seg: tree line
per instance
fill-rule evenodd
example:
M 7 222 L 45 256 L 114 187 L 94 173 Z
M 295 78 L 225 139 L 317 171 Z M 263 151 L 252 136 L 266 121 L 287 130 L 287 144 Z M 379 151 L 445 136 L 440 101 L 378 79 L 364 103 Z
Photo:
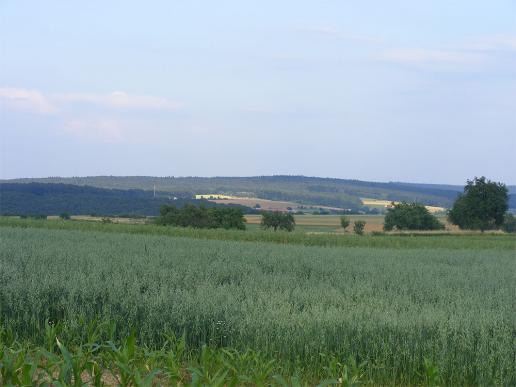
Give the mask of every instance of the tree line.
M 501 229 L 507 232 L 516 232 L 516 220 L 513 215 L 507 212 L 509 196 L 507 188 L 504 184 L 491 181 L 484 177 L 468 180 L 463 193 L 459 194 L 452 207 L 448 212 L 448 221 L 463 230 L 478 230 L 483 231 Z M 386 213 L 383 227 L 385 231 L 400 230 L 441 230 L 446 227 L 422 204 L 401 202 L 397 204 L 393 203 Z M 343 216 L 340 223 L 345 230 L 349 225 L 349 221 Z
M 501 228 L 508 232 L 515 232 L 516 222 L 513 216 L 507 213 L 508 207 L 508 190 L 504 184 L 490 181 L 484 177 L 479 177 L 467 182 L 463 193 L 458 196 L 453 206 L 448 212 L 448 220 L 462 229 L 480 230 L 482 231 Z M 221 228 L 246 230 L 244 214 L 241 208 L 206 207 L 202 205 L 198 206 L 189 203 L 180 208 L 173 205 L 161 205 L 160 214 L 156 221 L 157 224 L 197 228 Z M 385 216 L 383 227 L 385 231 L 422 230 L 442 230 L 446 227 L 422 204 L 401 202 L 392 204 Z M 291 231 L 295 230 L 295 219 L 292 213 L 275 211 L 261 211 L 262 218 L 260 226 L 264 229 Z M 360 236 L 364 233 L 366 222 L 362 220 L 356 220 L 353 225 L 353 231 Z M 347 217 L 341 216 L 341 225 L 345 230 L 351 223 Z

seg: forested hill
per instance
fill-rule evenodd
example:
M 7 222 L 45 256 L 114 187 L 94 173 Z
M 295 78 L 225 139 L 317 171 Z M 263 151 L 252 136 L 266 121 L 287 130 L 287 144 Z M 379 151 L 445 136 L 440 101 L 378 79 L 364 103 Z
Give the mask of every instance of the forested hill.
M 152 191 L 154 187 L 161 192 L 168 192 L 180 197 L 191 197 L 195 194 L 204 193 L 214 193 L 257 197 L 274 200 L 285 200 L 308 204 L 333 206 L 347 208 L 357 208 L 361 206 L 360 198 L 369 198 L 400 201 L 417 201 L 424 204 L 446 207 L 450 207 L 457 195 L 462 190 L 463 186 L 402 183 L 396 182 L 382 183 L 340 179 L 297 176 L 222 177 L 161 177 L 139 176 L 95 176 L 91 177 L 73 177 L 67 178 L 55 177 L 35 179 L 16 179 L 3 182 L 18 183 L 38 182 L 43 183 L 58 183 L 123 190 L 136 189 Z M 511 207 L 516 207 L 515 199 L 516 187 L 511 185 Z
M 203 200 L 195 200 L 188 198 L 177 197 L 171 193 L 156 192 L 156 198 L 153 192 L 135 189 L 126 190 L 118 189 L 108 189 L 95 187 L 64 184 L 32 183 L 23 184 L 15 183 L 0 183 L 0 215 L 58 215 L 65 212 L 74 215 L 81 215 L 118 216 L 122 215 L 131 216 L 151 216 L 158 215 L 160 206 L 164 204 L 173 204 L 180 207 L 187 203 L 203 204 L 207 206 L 219 206 L 214 203 Z M 245 211 L 251 211 L 246 207 L 240 207 Z

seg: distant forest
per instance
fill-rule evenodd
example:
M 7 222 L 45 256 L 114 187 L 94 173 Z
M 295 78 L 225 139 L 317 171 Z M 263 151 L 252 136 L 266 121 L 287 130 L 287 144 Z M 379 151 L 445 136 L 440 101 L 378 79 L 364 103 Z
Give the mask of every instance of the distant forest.
M 166 204 L 182 207 L 187 203 L 202 204 L 207 207 L 222 206 L 205 200 L 196 200 L 182 197 L 178 197 L 171 193 L 157 192 L 155 198 L 153 192 L 135 189 L 126 190 L 120 189 L 111 189 L 63 184 L 29 183 L 25 184 L 7 183 L 0 183 L 0 215 L 58 215 L 64 213 L 75 215 L 120 216 L 157 216 L 161 205 Z M 241 208 L 246 212 L 254 212 L 249 208 L 236 205 L 231 206 Z
M 191 198 L 196 194 L 207 194 L 211 193 L 255 197 L 273 200 L 291 201 L 306 205 L 316 205 L 337 207 L 358 210 L 362 208 L 360 198 L 367 198 L 397 201 L 417 202 L 422 204 L 450 208 L 457 195 L 463 190 L 463 186 L 403 183 L 397 182 L 382 183 L 340 179 L 297 176 L 220 177 L 207 178 L 203 177 L 160 177 L 138 176 L 96 176 L 92 177 L 73 177 L 67 178 L 55 177 L 36 179 L 21 179 L 2 181 L 6 183 L 58 183 L 118 190 L 142 190 L 151 194 L 154 186 L 160 191 L 160 195 L 173 195 L 180 198 Z M 516 208 L 516 186 L 508 186 L 510 194 L 510 208 Z

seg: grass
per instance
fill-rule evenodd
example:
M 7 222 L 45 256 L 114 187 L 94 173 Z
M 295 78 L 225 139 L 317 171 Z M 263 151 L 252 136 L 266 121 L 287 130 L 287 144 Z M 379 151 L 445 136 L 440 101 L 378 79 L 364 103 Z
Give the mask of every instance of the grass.
M 484 250 L 485 249 L 516 250 L 516 239 L 514 235 L 506 234 L 456 234 L 446 233 L 434 234 L 404 233 L 397 235 L 372 234 L 360 236 L 349 233 L 344 234 L 318 233 L 305 233 L 303 230 L 291 233 L 285 232 L 262 231 L 255 224 L 253 229 L 247 231 L 215 229 L 197 229 L 168 227 L 151 224 L 107 224 L 91 221 L 77 221 L 20 219 L 7 217 L 0 217 L 0 227 L 4 226 L 24 228 L 41 228 L 63 230 L 96 231 L 112 233 L 122 233 L 194 238 L 199 239 L 256 242 L 269 242 L 281 244 L 294 244 L 308 246 L 363 247 L 378 248 L 403 248 L 433 249 L 438 248 Z
M 119 377 L 125 371 L 130 384 L 151 374 L 153 379 L 165 378 L 163 353 L 170 353 L 165 335 L 184 338 L 188 354 L 176 366 L 186 383 L 239 385 L 237 378 L 255 371 L 265 378 L 264 384 L 295 385 L 296 381 L 312 384 L 328 378 L 348 377 L 353 374 L 366 384 L 390 384 L 419 385 L 437 382 L 448 385 L 512 385 L 516 383 L 513 297 L 515 292 L 514 275 L 515 267 L 513 239 L 503 236 L 363 237 L 372 240 L 416 240 L 423 248 L 360 246 L 310 247 L 295 243 L 287 244 L 196 239 L 156 234 L 165 230 L 173 235 L 178 230 L 145 225 L 103 225 L 96 223 L 45 221 L 5 222 L 0 229 L 0 298 L 1 326 L 11 339 L 5 340 L 8 356 L 16 356 L 16 345 L 26 348 L 23 356 L 31 356 L 42 348 L 56 354 L 55 363 L 64 364 L 96 344 L 102 347 L 92 359 Z M 247 353 L 260 359 L 253 365 L 240 365 L 222 355 L 226 351 L 239 359 Z M 126 350 L 133 331 L 141 349 Z M 472 250 L 469 245 L 479 238 L 485 242 L 483 249 Z M 157 360 L 148 360 L 144 353 L 157 353 Z M 56 337 L 68 350 L 69 356 L 57 344 Z M 140 354 L 131 362 L 128 355 L 136 352 Z M 259 235 L 263 233 L 244 232 L 238 235 Z M 270 361 L 274 366 L 259 372 Z M 181 230 L 196 236 L 195 230 Z

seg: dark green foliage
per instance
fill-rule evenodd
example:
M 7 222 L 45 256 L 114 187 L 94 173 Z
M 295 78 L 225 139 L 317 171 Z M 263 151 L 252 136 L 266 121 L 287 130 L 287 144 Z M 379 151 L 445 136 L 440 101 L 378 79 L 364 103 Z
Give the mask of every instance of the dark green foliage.
M 482 230 L 499 229 L 504 223 L 504 217 L 508 207 L 508 190 L 505 184 L 493 182 L 484 177 L 476 178 L 472 180 L 468 180 L 463 192 L 456 200 L 452 208 L 448 213 L 448 220 L 462 229 Z
M 105 189 L 92 187 L 60 184 L 47 184 L 35 183 L 19 184 L 1 183 L 0 188 L 0 196 L 1 202 L 0 213 L 6 215 L 28 215 L 36 213 L 43 213 L 51 215 L 57 215 L 63 213 L 78 215 L 96 214 L 98 216 L 109 216 L 125 214 L 144 215 L 152 216 L 157 214 L 160 205 L 171 201 L 167 195 L 154 198 L 153 193 L 140 190 Z M 179 199 L 179 206 L 189 201 L 184 199 Z
M 353 231 L 354 229 L 355 234 L 359 235 L 363 235 L 366 223 L 366 222 L 362 220 L 358 220 L 354 222 Z
M 269 229 L 271 228 L 275 231 L 280 230 L 284 230 L 290 232 L 294 230 L 295 226 L 295 221 L 294 216 L 290 213 L 285 213 L 278 211 L 262 211 L 261 227 L 264 229 Z
M 196 206 L 192 204 L 187 204 L 181 208 L 171 205 L 164 205 L 160 207 L 160 216 L 156 219 L 156 223 L 160 225 L 168 225 L 181 227 L 204 228 L 215 228 L 234 229 L 245 230 L 245 221 L 243 211 L 239 208 L 226 207 L 228 208 L 216 207 L 206 208 L 204 205 Z
M 70 218 L 70 214 L 68 212 L 64 212 L 60 214 L 59 217 L 64 220 L 69 220 Z
M 392 207 L 387 210 L 383 227 L 385 231 L 400 230 L 440 230 L 444 229 L 444 225 L 438 221 L 436 217 L 432 215 L 424 205 L 416 203 L 409 203 L 404 202 L 396 204 L 393 203 Z
M 516 231 L 516 218 L 513 214 L 507 213 L 505 214 L 504 223 L 502 227 L 502 228 L 505 232 L 510 233 L 515 233 Z
M 345 216 L 341 216 L 340 218 L 340 222 L 341 226 L 344 230 L 350 225 L 350 219 Z
M 173 204 L 179 207 L 187 203 L 202 204 L 208 207 L 229 207 L 240 208 L 245 211 L 252 212 L 255 211 L 243 206 L 218 204 L 204 200 L 196 200 L 170 193 L 156 192 L 156 198 L 152 191 L 146 191 L 134 189 L 125 190 L 119 189 L 107 189 L 84 186 L 57 184 L 29 183 L 0 183 L 0 215 L 28 215 L 37 214 L 58 215 L 65 212 L 72 215 L 119 216 L 137 217 L 158 215 L 159 207 L 164 204 Z

